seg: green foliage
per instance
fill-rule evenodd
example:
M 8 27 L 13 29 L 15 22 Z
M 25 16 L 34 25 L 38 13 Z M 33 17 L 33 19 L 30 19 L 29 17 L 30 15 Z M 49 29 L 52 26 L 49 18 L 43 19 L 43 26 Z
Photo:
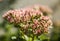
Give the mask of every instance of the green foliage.
M 43 40 L 47 39 L 48 41 L 49 37 L 45 34 L 43 34 L 40 36 L 37 37 L 41 39 L 39 40 Z

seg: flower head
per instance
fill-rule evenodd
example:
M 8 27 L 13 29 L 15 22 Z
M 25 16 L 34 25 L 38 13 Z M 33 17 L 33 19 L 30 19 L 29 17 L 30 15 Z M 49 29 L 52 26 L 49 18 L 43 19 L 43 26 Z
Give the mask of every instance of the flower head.
M 48 27 L 52 25 L 52 23 L 50 19 L 48 16 L 45 16 L 43 15 L 43 12 L 41 12 L 40 10 L 35 8 L 35 6 L 32 8 L 15 9 L 15 10 L 11 10 L 6 13 L 3 15 L 3 18 L 4 18 L 9 21 L 10 23 L 19 24 L 21 28 L 20 28 L 25 34 L 27 31 L 31 31 L 33 34 L 42 34 L 42 33 L 46 33 L 47 32 L 48 33 Z M 39 7 L 39 6 L 36 6 Z M 35 9 L 34 8 L 35 8 Z

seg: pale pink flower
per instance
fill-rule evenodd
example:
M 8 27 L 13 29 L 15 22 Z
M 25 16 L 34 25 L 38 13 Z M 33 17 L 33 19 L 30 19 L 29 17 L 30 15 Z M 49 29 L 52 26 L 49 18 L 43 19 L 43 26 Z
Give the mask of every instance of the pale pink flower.
M 31 29 L 34 35 L 35 34 L 41 34 L 47 32 L 48 34 L 48 27 L 52 25 L 52 21 L 51 20 L 48 16 L 44 16 L 43 13 L 44 12 L 41 10 L 44 10 L 45 13 L 46 12 L 48 11 L 45 11 L 46 10 L 45 6 L 44 8 L 38 5 L 36 7 L 34 4 L 34 6 L 21 9 L 10 10 L 6 13 L 3 15 L 3 18 L 7 20 L 11 23 L 17 24 L 18 26 L 18 23 L 21 28 L 20 29 L 25 33 L 26 31 L 26 33 L 31 30 L 28 29 Z M 42 8 L 43 8 L 43 9 L 42 9 Z

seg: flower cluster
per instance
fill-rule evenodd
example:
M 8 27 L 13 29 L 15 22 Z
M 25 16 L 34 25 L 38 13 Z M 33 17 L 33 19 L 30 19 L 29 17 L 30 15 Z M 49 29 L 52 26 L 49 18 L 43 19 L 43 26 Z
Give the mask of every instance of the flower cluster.
M 48 16 L 44 16 L 42 10 L 41 12 L 42 8 L 40 11 L 39 7 L 40 9 L 40 6 L 32 6 L 34 7 L 30 7 L 21 9 L 11 10 L 4 14 L 3 17 L 5 19 L 9 21 L 10 23 L 19 24 L 21 31 L 23 31 L 26 35 L 27 32 L 31 33 L 30 32 L 34 34 L 37 34 L 48 33 L 48 27 L 52 25 L 52 23 L 49 17 Z M 43 10 L 45 11 L 44 8 Z

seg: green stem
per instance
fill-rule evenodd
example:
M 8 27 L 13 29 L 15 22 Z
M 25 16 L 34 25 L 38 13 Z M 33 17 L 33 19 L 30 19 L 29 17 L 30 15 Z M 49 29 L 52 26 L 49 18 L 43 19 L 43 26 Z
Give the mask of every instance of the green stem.
M 20 28 L 18 26 L 18 40 L 17 41 L 21 40 L 20 39 L 19 35 L 20 37 Z
M 32 41 L 34 41 L 34 35 L 33 33 Z

